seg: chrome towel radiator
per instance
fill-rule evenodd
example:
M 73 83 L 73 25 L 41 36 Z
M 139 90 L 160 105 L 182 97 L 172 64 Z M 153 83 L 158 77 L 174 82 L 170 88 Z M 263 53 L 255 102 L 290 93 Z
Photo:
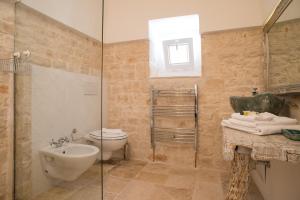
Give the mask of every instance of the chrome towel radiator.
M 194 151 L 194 164 L 197 168 L 197 157 L 198 149 L 197 151 L 198 139 L 198 88 L 196 84 L 193 88 L 184 89 L 168 90 L 162 90 L 151 88 L 151 111 L 150 115 L 151 119 L 150 127 L 151 133 L 151 145 L 153 152 L 153 163 L 155 160 L 155 149 L 158 142 L 165 142 L 182 143 L 189 144 L 193 145 Z M 188 120 L 192 120 L 193 126 L 192 128 L 181 128 L 161 127 L 157 127 L 157 120 L 163 120 L 167 118 L 172 120 L 179 117 L 183 117 L 183 119 Z M 165 98 L 172 98 L 172 102 L 176 102 L 176 98 L 178 99 L 188 97 L 188 101 L 183 104 L 163 105 L 159 105 L 159 100 Z

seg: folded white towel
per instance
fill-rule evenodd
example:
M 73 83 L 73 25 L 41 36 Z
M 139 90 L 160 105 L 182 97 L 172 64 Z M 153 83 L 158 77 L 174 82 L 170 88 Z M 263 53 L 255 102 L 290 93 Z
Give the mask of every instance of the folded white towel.
M 242 115 L 239 113 L 234 113 L 230 116 L 234 119 L 236 119 L 240 120 L 253 122 L 254 121 L 270 121 L 274 119 L 275 117 L 279 117 L 275 115 L 267 112 L 263 112 L 265 113 L 260 113 L 256 115 L 252 115 L 246 116 Z
M 274 126 L 270 125 L 261 125 L 256 128 L 259 132 L 262 135 L 277 134 L 282 132 L 282 129 L 289 129 L 300 130 L 300 125 L 278 125 Z
M 222 122 L 222 126 L 231 128 L 254 134 L 261 135 L 265 135 L 276 134 L 281 133 L 282 129 L 291 129 L 300 130 L 300 125 L 258 125 L 255 127 L 249 127 L 231 123 L 229 120 L 223 120 Z
M 256 116 L 254 115 L 245 116 L 240 114 L 241 113 L 233 113 L 231 116 L 231 118 L 244 121 L 248 121 L 252 122 L 255 121 Z
M 236 125 L 250 127 L 250 128 L 254 128 L 261 125 L 275 125 L 273 126 L 280 125 L 296 125 L 298 120 L 285 117 L 277 117 L 270 121 L 245 121 L 231 118 L 230 117 L 229 122 Z
M 268 121 L 272 120 L 277 117 L 279 117 L 271 113 L 265 112 L 263 113 L 261 113 L 257 114 L 255 120 L 262 121 Z
M 297 124 L 298 122 L 298 120 L 296 119 L 285 117 L 277 117 L 273 118 L 272 122 L 276 123 L 277 124 Z
M 242 126 L 235 124 L 230 123 L 230 121 L 228 120 L 222 120 L 221 124 L 222 126 L 238 130 L 243 131 L 249 133 L 257 134 L 257 135 L 259 134 L 257 130 L 254 128 L 243 126 Z

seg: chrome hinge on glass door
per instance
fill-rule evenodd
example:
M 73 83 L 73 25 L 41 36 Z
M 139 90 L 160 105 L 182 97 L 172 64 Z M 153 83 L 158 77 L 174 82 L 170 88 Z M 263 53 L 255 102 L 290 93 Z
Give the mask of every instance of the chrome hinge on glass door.
M 4 59 L 0 59 L 0 72 L 19 73 L 27 73 L 31 72 L 31 69 L 28 58 L 29 58 L 30 54 L 31 54 L 29 50 L 26 50 L 21 53 L 19 52 L 14 52 L 13 57 L 11 58 Z

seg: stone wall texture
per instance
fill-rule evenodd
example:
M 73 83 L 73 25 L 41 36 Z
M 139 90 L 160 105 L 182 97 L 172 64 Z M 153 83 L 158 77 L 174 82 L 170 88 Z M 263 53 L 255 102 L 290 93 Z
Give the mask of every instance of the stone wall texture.
M 13 122 L 13 83 L 13 77 L 12 73 L 7 72 L 3 72 L 2 73 L 0 69 L 0 199 L 5 200 L 12 199 L 12 184 L 13 162 L 12 148 Z M 15 17 L 14 10 L 14 3 L 11 1 L 6 1 L 2 0 L 0 3 L 0 59 L 5 59 L 12 58 L 14 47 L 14 21 Z
M 200 128 L 199 132 L 198 145 L 199 152 L 198 159 L 199 166 L 204 167 L 211 167 L 219 169 L 226 169 L 227 163 L 224 162 L 222 156 L 222 140 L 220 123 L 223 117 L 228 116 L 232 111 L 229 102 L 229 96 L 236 95 L 250 95 L 251 91 L 253 87 L 258 87 L 260 91 L 264 90 L 264 76 L 265 70 L 263 50 L 263 34 L 261 28 L 248 28 L 202 34 L 202 76 L 193 78 L 163 78 L 149 79 L 149 46 L 147 40 L 132 41 L 119 43 L 107 44 L 104 47 L 104 75 L 107 80 L 108 90 L 108 124 L 109 128 L 121 128 L 129 134 L 130 155 L 132 159 L 147 160 L 152 160 L 152 153 L 150 143 L 150 87 L 159 88 L 188 88 L 198 84 L 199 90 L 199 102 L 200 118 L 198 123 Z M 163 162 L 174 165 L 193 166 L 193 159 L 194 153 L 192 148 L 188 145 L 159 144 L 157 147 L 157 160 Z M 187 119 L 180 122 L 171 119 L 164 122 L 164 126 L 179 127 L 185 125 Z M 169 99 L 170 103 L 175 100 Z
M 129 134 L 130 153 L 131 159 L 152 160 L 152 152 L 150 146 L 150 87 L 159 88 L 181 88 L 192 87 L 197 83 L 199 87 L 199 108 L 200 112 L 199 127 L 199 151 L 198 160 L 199 166 L 220 169 L 225 169 L 228 163 L 224 162 L 222 156 L 222 146 L 220 120 L 232 112 L 228 99 L 232 95 L 249 95 L 254 86 L 264 91 L 264 79 L 263 34 L 261 28 L 250 28 L 202 34 L 202 75 L 194 78 L 167 78 L 149 79 L 149 46 L 147 40 L 131 41 L 120 43 L 106 44 L 104 48 L 104 75 L 107 81 L 108 93 L 108 128 L 121 128 Z M 28 49 L 32 52 L 29 62 L 46 67 L 58 68 L 69 71 L 90 74 L 98 73 L 101 66 L 101 43 L 82 34 L 20 4 L 17 8 L 16 19 L 16 49 L 20 51 Z M 18 163 L 17 176 L 18 199 L 31 199 L 31 129 L 30 76 L 22 75 L 16 75 L 16 97 L 17 105 L 16 109 L 17 159 Z M 12 103 L 10 93 L 13 78 L 8 74 L 0 74 L 0 116 L 1 120 L 0 145 L 1 176 L 0 185 L 0 199 L 9 199 L 9 179 L 11 175 L 8 169 L 13 169 L 9 165 L 9 133 L 12 120 L 8 119 Z M 163 162 L 174 165 L 193 166 L 194 151 L 189 145 L 157 144 L 157 160 Z M 13 5 L 0 1 L 0 40 L 1 49 L 0 56 L 11 56 L 13 49 L 13 21 L 14 17 Z M 165 121 L 163 125 L 180 127 L 189 124 L 186 119 L 170 120 Z M 165 101 L 174 103 L 173 98 Z M 11 13 L 6 11 L 11 9 Z
M 286 85 L 299 83 L 300 77 L 300 18 L 291 20 L 277 23 L 272 27 L 272 28 L 268 35 L 269 39 L 270 60 L 269 69 L 269 81 L 270 87 L 286 86 Z
M 30 50 L 31 54 L 29 62 L 42 66 L 62 69 L 68 71 L 89 74 L 94 74 L 98 73 L 101 66 L 101 42 L 94 39 L 49 17 L 42 14 L 23 4 L 18 4 L 16 10 L 16 47 L 19 51 Z
M 296 120 L 300 121 L 300 96 L 298 95 L 288 95 L 286 96 L 285 97 L 286 101 L 289 107 L 289 111 L 288 115 L 292 117 L 293 118 L 298 119 Z

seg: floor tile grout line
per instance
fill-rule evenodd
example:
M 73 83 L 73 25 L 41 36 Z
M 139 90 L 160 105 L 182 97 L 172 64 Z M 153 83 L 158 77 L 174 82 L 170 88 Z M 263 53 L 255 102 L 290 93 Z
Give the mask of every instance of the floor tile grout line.
M 122 191 L 126 191 L 124 190 L 129 186 L 131 182 L 133 182 L 134 179 L 132 178 L 135 178 L 140 171 L 142 171 L 142 169 L 148 164 L 146 163 L 140 170 L 136 175 L 135 177 L 131 178 L 130 179 L 128 183 L 126 185 L 113 199 L 113 200 L 117 200 L 117 198 L 124 192 Z
M 127 161 L 113 164 L 109 164 L 104 168 L 108 170 L 104 175 L 104 181 L 113 178 L 112 180 L 120 181 L 120 186 L 118 190 L 105 192 L 114 200 L 122 200 L 123 195 L 127 193 L 130 189 L 132 193 L 132 186 L 141 183 L 145 183 L 145 188 L 149 184 L 150 189 L 152 187 L 151 194 L 160 193 L 168 199 L 175 200 L 176 198 L 176 189 L 180 192 L 184 192 L 183 194 L 191 195 L 192 200 L 197 195 L 198 197 L 198 189 L 200 183 L 206 184 L 216 184 L 220 187 L 222 195 L 224 195 L 222 184 L 223 184 L 221 177 L 222 171 L 206 168 L 201 168 L 196 170 L 192 170 L 163 163 L 135 161 Z M 94 174 L 94 169 L 91 169 L 91 172 L 83 176 L 79 185 L 69 185 L 63 186 L 65 185 L 57 186 L 68 191 L 64 194 L 58 194 L 61 198 L 61 200 L 71 200 L 73 195 L 77 192 L 88 188 L 93 185 L 98 187 L 98 182 L 94 182 L 93 180 L 98 180 L 98 175 L 90 181 L 90 176 Z M 145 172 L 150 173 L 151 177 L 151 173 L 166 176 L 166 178 L 154 179 L 141 174 Z M 180 184 L 172 184 L 173 181 L 178 179 L 181 182 L 181 177 L 185 177 Z M 216 174 L 217 178 L 211 179 L 210 175 L 206 176 L 206 171 L 210 174 Z M 119 168 L 121 169 L 114 175 L 110 173 Z M 190 176 L 195 176 L 195 180 L 189 181 Z M 174 175 L 176 179 L 171 179 L 167 182 L 168 179 Z M 159 170 L 163 170 L 162 174 Z M 142 175 L 142 179 L 138 178 Z M 57 192 L 53 191 L 54 195 Z M 201 176 L 203 172 L 204 177 Z
M 117 200 L 117 198 L 124 192 L 122 191 L 126 191 L 125 190 L 130 184 L 133 180 L 130 180 L 123 189 L 119 192 L 117 194 L 113 199 L 113 200 Z
M 163 192 L 173 200 L 175 200 L 171 195 L 164 191 L 159 188 L 162 192 Z

